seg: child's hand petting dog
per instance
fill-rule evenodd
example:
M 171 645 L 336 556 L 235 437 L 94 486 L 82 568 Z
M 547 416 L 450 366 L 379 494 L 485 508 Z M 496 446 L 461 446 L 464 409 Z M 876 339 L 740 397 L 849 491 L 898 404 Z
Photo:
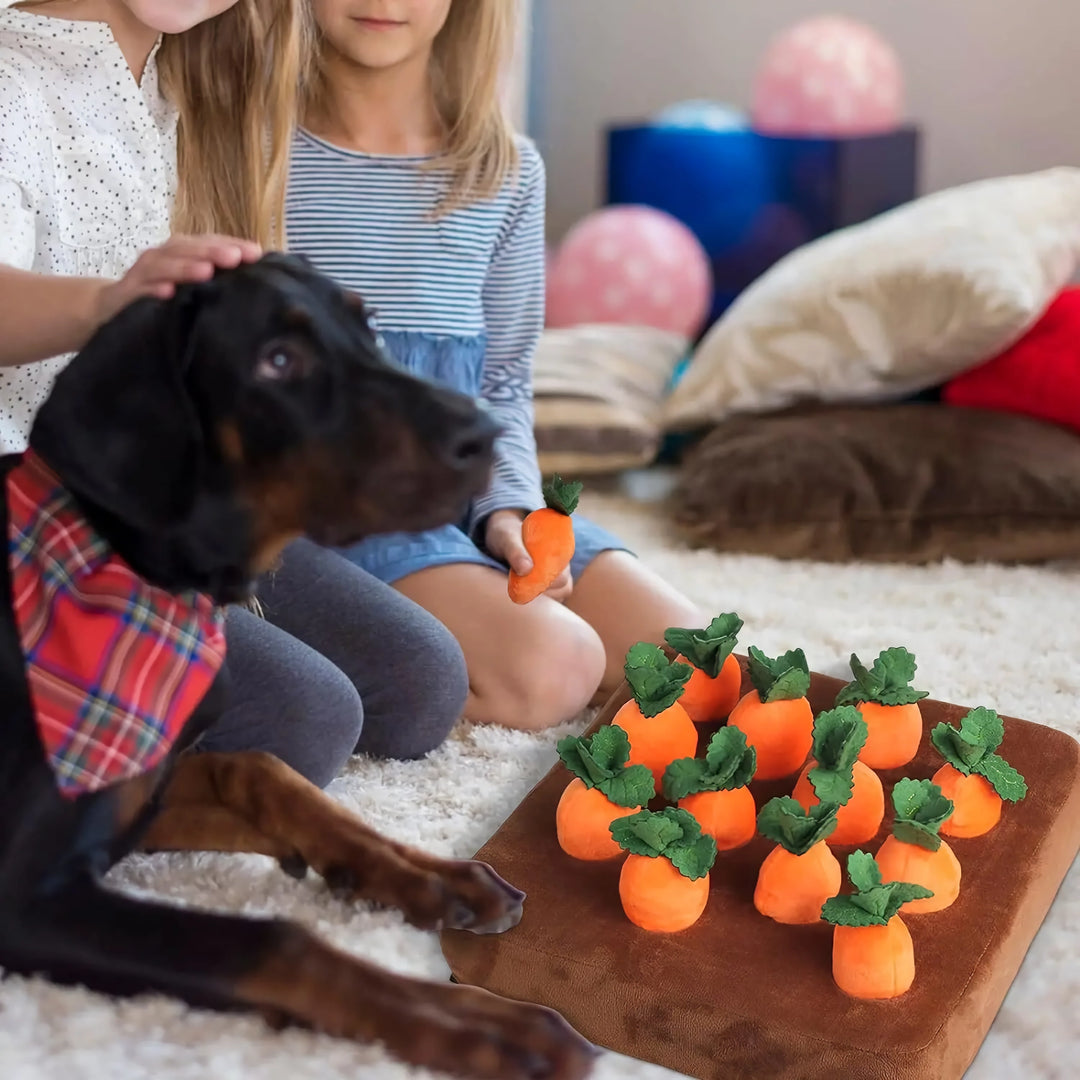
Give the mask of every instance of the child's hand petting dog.
M 513 510 L 500 510 L 492 513 L 487 522 L 485 533 L 485 546 L 494 557 L 503 560 L 518 575 L 527 575 L 533 567 L 533 561 L 523 541 L 522 530 L 524 516 L 521 512 Z M 571 572 L 568 566 L 558 576 L 544 594 L 558 602 L 565 602 L 574 590 Z
M 99 294 L 96 314 L 98 325 L 102 325 L 138 298 L 148 297 L 164 300 L 172 297 L 178 284 L 210 280 L 218 268 L 229 269 L 258 260 L 262 253 L 260 246 L 249 241 L 213 234 L 195 236 L 176 235 L 158 247 L 144 251 L 123 278 L 103 286 Z

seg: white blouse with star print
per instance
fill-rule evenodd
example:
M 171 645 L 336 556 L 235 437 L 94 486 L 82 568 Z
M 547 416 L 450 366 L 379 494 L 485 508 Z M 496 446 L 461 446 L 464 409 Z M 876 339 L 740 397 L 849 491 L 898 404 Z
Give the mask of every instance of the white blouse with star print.
M 24 11 L 0 9 L 0 263 L 37 273 L 121 278 L 142 251 L 168 239 L 176 180 L 176 112 L 160 95 L 154 56 L 150 59 L 140 83 L 136 82 L 107 24 L 64 20 Z M 68 357 L 0 370 L 0 453 L 23 451 L 33 419 Z

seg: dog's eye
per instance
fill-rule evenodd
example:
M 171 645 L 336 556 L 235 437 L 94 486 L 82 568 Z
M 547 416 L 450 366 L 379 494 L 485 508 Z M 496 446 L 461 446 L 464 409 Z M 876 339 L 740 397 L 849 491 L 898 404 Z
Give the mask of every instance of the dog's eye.
M 258 379 L 265 381 L 285 381 L 302 376 L 307 366 L 302 356 L 290 346 L 278 343 L 269 348 L 260 356 L 254 373 Z

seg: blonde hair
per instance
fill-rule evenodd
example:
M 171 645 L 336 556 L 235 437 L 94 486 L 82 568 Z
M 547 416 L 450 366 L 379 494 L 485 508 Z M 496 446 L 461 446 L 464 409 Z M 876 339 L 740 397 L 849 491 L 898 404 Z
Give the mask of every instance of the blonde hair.
M 179 35 L 164 38 L 158 59 L 162 90 L 178 109 L 178 188 L 172 227 L 179 233 L 217 232 L 253 240 L 268 248 L 285 248 L 284 207 L 291 145 L 312 54 L 312 32 L 307 0 L 240 0 L 233 7 Z

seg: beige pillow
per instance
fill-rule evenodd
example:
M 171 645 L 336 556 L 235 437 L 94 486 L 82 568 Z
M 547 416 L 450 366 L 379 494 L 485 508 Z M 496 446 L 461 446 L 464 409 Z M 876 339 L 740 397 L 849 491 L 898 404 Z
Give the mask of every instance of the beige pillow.
M 953 374 L 990 358 L 1020 337 L 1073 275 L 1080 260 L 1080 168 L 1058 168 L 1028 175 L 983 181 L 924 197 L 860 225 L 841 230 L 790 253 L 744 292 L 699 345 L 690 367 L 665 406 L 665 422 L 671 430 L 685 430 L 719 421 L 734 413 L 773 410 L 803 401 L 839 402 L 896 400 L 944 381 Z
M 534 363 L 535 432 L 541 468 L 545 474 L 575 475 L 610 473 L 649 464 L 654 460 L 663 437 L 660 408 L 675 368 L 688 351 L 689 341 L 680 335 L 645 327 L 606 325 L 594 325 L 546 331 L 541 338 Z

